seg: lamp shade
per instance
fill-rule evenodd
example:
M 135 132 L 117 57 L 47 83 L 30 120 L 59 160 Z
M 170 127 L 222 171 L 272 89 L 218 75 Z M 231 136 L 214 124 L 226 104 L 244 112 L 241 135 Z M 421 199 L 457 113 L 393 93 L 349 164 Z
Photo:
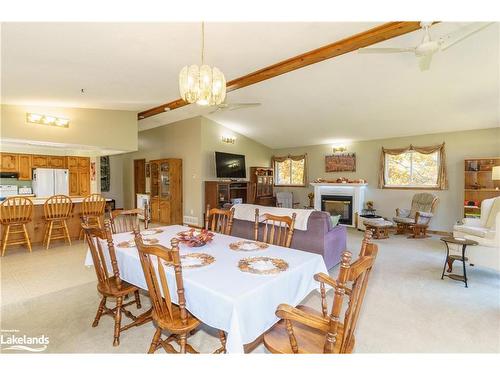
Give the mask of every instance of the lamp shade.
M 500 180 L 500 166 L 496 166 L 492 168 L 492 180 Z

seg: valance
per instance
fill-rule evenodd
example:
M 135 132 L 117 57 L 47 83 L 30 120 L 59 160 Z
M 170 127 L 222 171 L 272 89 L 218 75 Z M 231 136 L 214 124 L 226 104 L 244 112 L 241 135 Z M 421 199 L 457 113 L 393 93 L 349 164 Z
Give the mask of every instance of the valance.
M 307 155 L 308 154 L 304 154 L 300 155 L 296 155 L 278 156 L 274 156 L 272 157 L 272 161 L 280 162 L 284 162 L 284 161 L 289 159 L 295 161 L 305 160 Z
M 414 151 L 423 154 L 430 154 L 439 151 L 439 170 L 438 174 L 437 187 L 443 190 L 448 188 L 448 182 L 446 166 L 445 144 L 444 142 L 438 145 L 428 146 L 421 147 L 410 144 L 408 147 L 391 149 L 382 148 L 380 159 L 378 187 L 382 189 L 385 185 L 385 164 L 386 154 L 391 155 L 398 155 L 410 151 Z

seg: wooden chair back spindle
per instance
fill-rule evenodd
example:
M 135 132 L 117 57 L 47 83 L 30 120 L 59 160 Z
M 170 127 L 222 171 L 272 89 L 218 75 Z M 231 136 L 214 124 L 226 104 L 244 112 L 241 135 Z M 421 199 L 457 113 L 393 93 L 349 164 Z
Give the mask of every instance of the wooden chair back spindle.
M 177 288 L 179 315 L 182 325 L 187 325 L 188 313 L 187 315 L 185 295 L 183 285 L 182 268 L 179 253 L 179 241 L 175 238 L 171 240 L 171 249 L 165 247 L 160 245 L 145 245 L 140 234 L 136 232 L 135 237 L 135 241 L 139 252 L 139 256 L 145 277 L 153 308 L 154 313 L 161 319 L 169 321 L 173 321 L 176 317 L 173 313 L 174 311 L 167 279 L 164 267 L 173 266 Z
M 2 202 L 0 206 L 0 223 L 4 225 L 15 224 L 24 224 L 30 222 L 32 218 L 33 208 L 33 204 L 31 200 L 25 197 L 9 197 Z
M 65 195 L 55 195 L 50 197 L 45 201 L 44 206 L 44 215 L 46 219 L 64 219 L 69 217 L 71 213 L 73 208 L 73 204 L 71 198 Z
M 255 210 L 254 240 L 285 247 L 290 247 L 292 240 L 294 231 L 294 227 L 296 216 L 293 212 L 292 217 L 286 216 L 279 216 L 268 214 L 259 215 L 259 209 Z M 260 239 L 259 236 L 260 223 L 264 223 L 263 231 Z
M 219 209 L 215 208 L 211 209 L 209 205 L 207 206 L 205 217 L 205 229 L 214 232 L 229 235 L 231 234 L 232 227 L 234 214 L 234 207 L 230 210 Z

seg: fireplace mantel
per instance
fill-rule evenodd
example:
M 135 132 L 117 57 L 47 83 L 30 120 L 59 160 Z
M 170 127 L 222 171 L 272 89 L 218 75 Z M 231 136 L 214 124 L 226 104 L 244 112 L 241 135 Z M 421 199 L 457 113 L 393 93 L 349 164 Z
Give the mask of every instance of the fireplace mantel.
M 314 187 L 314 207 L 317 211 L 322 209 L 321 200 L 322 195 L 339 195 L 352 197 L 353 207 L 352 217 L 355 218 L 361 213 L 364 203 L 364 196 L 365 190 L 368 184 L 364 183 L 310 183 L 310 185 Z M 352 225 L 348 225 L 352 227 L 357 227 L 357 220 L 354 220 Z

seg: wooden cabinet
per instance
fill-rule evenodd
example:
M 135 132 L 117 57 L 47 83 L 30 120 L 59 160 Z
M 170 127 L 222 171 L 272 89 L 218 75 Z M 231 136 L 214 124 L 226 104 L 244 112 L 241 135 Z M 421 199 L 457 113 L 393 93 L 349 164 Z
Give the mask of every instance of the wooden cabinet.
M 32 158 L 31 155 L 27 154 L 21 154 L 18 156 L 19 160 L 19 175 L 18 179 L 21 180 L 31 180 L 32 178 L 32 169 L 31 162 Z
M 65 157 L 63 156 L 48 156 L 48 167 L 51 168 L 61 168 L 59 169 L 65 168 Z
M 90 194 L 90 158 L 83 157 L 70 156 L 66 158 L 66 164 L 69 171 L 69 196 L 85 196 Z
M 232 205 L 234 199 L 241 199 L 241 203 L 248 203 L 252 201 L 249 186 L 250 188 L 250 182 L 232 182 L 210 181 L 205 181 L 205 206 L 208 204 L 212 208 L 222 208 L 225 206 Z
M 16 154 L 6 153 L 2 153 L 1 156 L 0 166 L 0 170 L 3 172 L 18 172 L 18 155 Z
M 182 183 L 182 159 L 168 159 L 154 160 L 150 161 L 150 177 L 151 207 L 151 218 L 153 222 L 157 222 L 169 225 L 176 224 L 182 224 L 183 220 Z
M 464 164 L 464 217 L 479 218 L 481 213 L 481 204 L 483 200 L 500 196 L 500 182 L 496 181 L 492 179 L 492 169 L 496 166 L 500 166 L 500 157 L 492 157 L 490 158 L 477 158 L 465 159 Z
M 32 155 L 32 168 L 48 168 L 48 156 L 40 155 Z
M 273 195 L 274 176 L 274 172 L 273 168 L 267 167 L 250 167 L 251 199 L 252 203 L 260 205 L 269 206 L 275 206 L 275 199 Z

